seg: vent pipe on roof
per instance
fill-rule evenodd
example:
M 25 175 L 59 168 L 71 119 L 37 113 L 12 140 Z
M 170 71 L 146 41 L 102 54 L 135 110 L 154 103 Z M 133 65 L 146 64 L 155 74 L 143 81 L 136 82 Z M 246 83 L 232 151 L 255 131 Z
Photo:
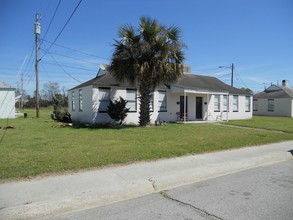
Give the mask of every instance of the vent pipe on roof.
M 290 81 L 287 80 L 282 80 L 282 86 L 287 87 L 288 86 L 288 82 Z
M 187 65 L 184 64 L 183 67 L 183 74 L 190 74 L 191 72 L 191 66 Z

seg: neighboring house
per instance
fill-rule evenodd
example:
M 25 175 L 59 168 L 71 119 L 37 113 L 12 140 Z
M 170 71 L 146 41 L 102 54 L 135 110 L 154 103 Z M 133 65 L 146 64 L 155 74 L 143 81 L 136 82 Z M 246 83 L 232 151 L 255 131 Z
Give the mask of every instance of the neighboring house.
M 0 119 L 15 118 L 15 88 L 13 88 L 5 83 L 0 81 Z
M 176 121 L 180 120 L 184 121 L 207 120 L 213 121 L 218 120 L 247 119 L 252 117 L 252 95 L 248 94 L 244 91 L 230 86 L 215 78 L 206 76 L 189 74 L 183 74 L 182 78 L 176 83 L 172 85 L 164 85 L 158 86 L 152 94 L 150 106 L 151 114 L 151 123 L 158 121 Z M 126 82 L 118 82 L 107 72 L 105 68 L 101 68 L 96 77 L 69 90 L 68 96 L 69 110 L 72 120 L 87 123 L 97 123 L 110 122 L 111 119 L 106 112 L 110 100 L 118 99 L 120 96 L 128 101 L 127 106 L 130 110 L 125 121 L 127 123 L 133 123 L 137 124 L 139 120 L 139 96 L 137 87 Z
M 287 80 L 283 80 L 281 85 L 272 85 L 268 88 L 261 92 L 255 95 L 253 99 L 253 114 L 255 115 L 272 116 L 276 116 L 293 117 L 293 88 L 288 85 L 288 81 Z

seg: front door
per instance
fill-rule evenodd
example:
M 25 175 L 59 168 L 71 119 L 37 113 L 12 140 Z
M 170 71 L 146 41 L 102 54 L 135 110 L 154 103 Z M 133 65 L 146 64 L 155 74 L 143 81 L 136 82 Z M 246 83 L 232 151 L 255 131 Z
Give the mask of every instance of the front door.
M 189 97 L 186 96 L 180 96 L 180 114 L 183 115 L 184 113 L 184 109 L 185 111 L 186 114 L 187 112 L 188 106 L 188 102 L 187 98 Z M 185 105 L 184 99 L 185 97 L 186 103 Z
M 202 106 L 203 108 L 202 103 L 202 97 L 196 97 L 196 119 L 200 119 L 204 118 L 201 116 L 203 115 L 202 112 L 203 114 Z

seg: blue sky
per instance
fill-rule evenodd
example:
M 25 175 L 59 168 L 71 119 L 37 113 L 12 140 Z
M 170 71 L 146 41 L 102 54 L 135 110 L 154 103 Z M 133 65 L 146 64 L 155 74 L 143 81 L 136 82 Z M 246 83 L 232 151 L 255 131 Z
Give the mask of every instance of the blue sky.
M 69 89 L 95 76 L 100 64 L 109 63 L 114 49 L 112 45 L 117 38 L 119 26 L 127 24 L 137 27 L 141 16 L 146 16 L 157 19 L 161 24 L 168 26 L 174 25 L 180 28 L 182 32 L 182 41 L 187 45 L 185 49 L 186 59 L 185 63 L 191 66 L 192 73 L 217 77 L 229 85 L 231 69 L 217 67 L 235 65 L 234 82 L 234 87 L 247 87 L 256 92 L 261 91 L 272 83 L 276 84 L 285 79 L 289 80 L 289 85 L 293 86 L 293 0 L 287 0 L 143 0 L 139 1 L 135 0 L 83 0 L 59 37 L 48 53 L 44 54 L 61 30 L 80 0 L 62 0 L 49 29 L 49 24 L 60 0 L 0 0 L 0 80 L 14 87 L 20 86 L 21 76 L 23 74 L 23 87 L 31 95 L 35 88 L 34 51 L 34 27 L 35 15 L 38 11 L 41 15 L 41 33 L 40 38 L 44 40 L 40 47 L 40 87 L 47 82 L 58 82 L 61 88 Z

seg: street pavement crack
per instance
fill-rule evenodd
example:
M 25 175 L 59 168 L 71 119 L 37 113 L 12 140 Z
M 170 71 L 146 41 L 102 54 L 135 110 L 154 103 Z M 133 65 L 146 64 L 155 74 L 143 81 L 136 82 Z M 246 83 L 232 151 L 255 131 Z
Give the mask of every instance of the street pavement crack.
M 167 191 L 161 191 L 160 194 L 164 197 L 172 201 L 179 203 L 183 205 L 188 206 L 198 211 L 201 216 L 203 217 L 207 216 L 211 218 L 212 219 L 214 219 L 223 220 L 223 219 L 204 210 L 188 203 L 181 201 L 177 199 L 173 198 L 172 197 L 168 195 Z

